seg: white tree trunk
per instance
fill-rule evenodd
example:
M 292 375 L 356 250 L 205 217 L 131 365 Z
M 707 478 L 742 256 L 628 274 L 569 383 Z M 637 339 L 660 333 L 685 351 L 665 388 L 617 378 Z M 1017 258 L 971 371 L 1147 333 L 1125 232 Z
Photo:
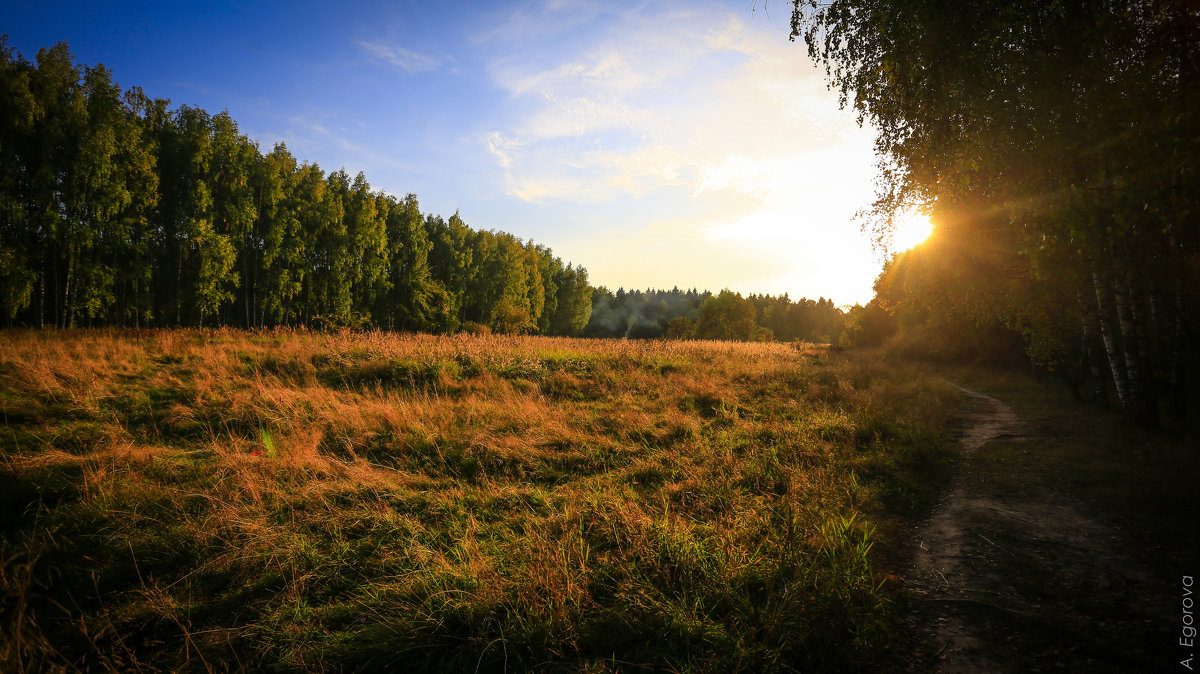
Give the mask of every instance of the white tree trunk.
M 1102 343 L 1104 347 L 1119 402 L 1123 409 L 1128 409 L 1128 393 L 1124 364 L 1117 346 L 1110 316 L 1111 307 L 1107 297 L 1106 286 L 1098 271 L 1093 270 L 1092 277 L 1097 305 L 1097 322 Z

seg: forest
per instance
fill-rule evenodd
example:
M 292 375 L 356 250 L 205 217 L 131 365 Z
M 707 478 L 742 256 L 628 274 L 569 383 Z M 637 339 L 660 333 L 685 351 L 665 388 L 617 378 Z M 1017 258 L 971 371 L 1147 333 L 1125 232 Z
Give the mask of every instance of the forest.
M 603 337 L 837 341 L 845 329 L 845 314 L 830 301 L 692 291 L 611 291 L 590 287 L 586 268 L 561 261 L 548 247 L 501 232 L 472 228 L 456 213 L 448 218 L 422 213 L 414 193 L 401 199 L 372 187 L 361 172 L 352 177 L 343 168 L 326 174 L 318 165 L 297 159 L 282 142 L 265 155 L 226 112 L 216 114 L 148 96 L 135 86 L 123 92 L 103 65 L 77 67 L 66 43 L 40 51 L 32 64 L 5 45 L 0 47 L 0 85 L 6 93 L 0 107 L 0 310 L 10 326 L 174 327 L 183 326 L 366 328 L 446 334 L 456 331 Z
M 296 158 L 282 142 L 265 155 L 226 112 L 217 114 L 147 96 L 137 86 L 122 92 L 105 66 L 76 66 L 65 42 L 27 62 L 6 45 L 0 48 L 0 212 L 0 304 L 9 323 L 31 326 L 263 326 L 366 327 L 448 333 L 473 324 L 500 331 L 577 335 L 587 323 L 591 290 L 585 268 L 563 263 L 549 248 L 499 232 L 472 229 L 456 214 L 447 219 L 421 213 L 415 194 L 400 198 L 372 188 L 363 173 L 329 172 Z
M 909 4 L 885 0 L 794 1 L 791 38 L 802 40 L 846 105 L 877 129 L 878 198 L 865 223 L 882 240 L 888 236 L 894 214 L 913 206 L 931 214 L 936 233 L 925 245 L 892 259 L 876 281 L 874 301 L 861 315 L 864 336 L 877 343 L 889 338 L 900 352 L 943 360 L 974 361 L 1012 358 L 1063 374 L 1101 406 L 1114 399 L 1128 420 L 1141 426 L 1157 426 L 1163 410 L 1179 420 L 1186 417 L 1197 365 L 1197 320 L 1200 310 L 1200 207 L 1196 195 L 1200 140 L 1196 77 L 1200 67 L 1200 9 L 1185 0 Z

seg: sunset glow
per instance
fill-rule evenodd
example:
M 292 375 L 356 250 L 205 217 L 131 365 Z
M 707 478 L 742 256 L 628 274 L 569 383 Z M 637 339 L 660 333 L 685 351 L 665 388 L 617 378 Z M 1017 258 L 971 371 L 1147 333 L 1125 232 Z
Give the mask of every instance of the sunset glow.
M 914 213 L 909 215 L 902 216 L 897 219 L 892 241 L 892 249 L 897 252 L 911 249 L 919 245 L 929 238 L 933 231 L 934 227 L 928 216 L 920 213 Z

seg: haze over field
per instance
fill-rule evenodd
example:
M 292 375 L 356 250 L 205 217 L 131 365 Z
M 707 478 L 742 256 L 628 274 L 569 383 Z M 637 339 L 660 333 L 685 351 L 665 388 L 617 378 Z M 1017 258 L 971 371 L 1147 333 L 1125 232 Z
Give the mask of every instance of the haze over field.
M 151 96 L 231 114 L 265 154 L 277 141 L 326 170 L 363 171 L 374 187 L 396 195 L 416 192 L 425 210 L 449 216 L 456 210 L 475 228 L 504 230 L 552 246 L 556 253 L 588 267 L 591 284 L 633 288 L 677 286 L 831 298 L 841 305 L 867 301 L 880 264 L 852 217 L 872 199 L 872 129 L 859 129 L 798 44 L 788 42 L 788 7 L 749 6 L 744 2 L 668 2 L 645 3 L 509 2 L 481 8 L 473 3 L 294 3 L 285 8 L 254 2 L 232 7 L 193 3 L 151 9 L 54 2 L 5 10 L 10 45 L 32 58 L 39 48 L 66 39 L 79 62 L 108 66 L 122 87 L 140 86 Z

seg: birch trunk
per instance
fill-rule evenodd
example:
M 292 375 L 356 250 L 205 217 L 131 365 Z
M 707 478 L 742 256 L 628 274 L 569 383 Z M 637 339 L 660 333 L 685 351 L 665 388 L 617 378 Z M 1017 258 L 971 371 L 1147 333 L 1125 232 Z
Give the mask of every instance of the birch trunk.
M 1115 273 L 1112 288 L 1125 367 L 1127 392 L 1127 401 L 1123 408 L 1129 421 L 1136 421 L 1140 402 L 1137 388 L 1140 381 L 1139 364 L 1134 335 L 1134 325 L 1127 281 L 1122 270 L 1118 269 Z
M 1083 354 L 1089 371 L 1092 377 L 1094 403 L 1103 408 L 1108 408 L 1108 399 L 1105 380 L 1096 346 L 1098 335 L 1097 319 L 1095 313 L 1090 310 L 1081 290 L 1077 294 L 1077 300 L 1081 313 Z
M 38 325 L 39 329 L 45 328 L 45 308 L 46 280 L 48 272 L 47 257 L 46 250 L 48 246 L 42 245 L 42 273 L 39 279 L 38 308 Z
M 182 284 L 182 272 L 184 252 L 184 246 L 181 240 L 179 246 L 177 264 L 177 270 L 175 288 L 175 298 L 176 320 L 175 327 L 183 326 L 181 317 L 183 299 Z
M 1138 398 L 1140 402 L 1139 416 L 1143 423 L 1155 427 L 1158 423 L 1158 399 L 1154 373 L 1154 352 L 1151 345 L 1148 318 L 1146 310 L 1147 299 L 1144 288 L 1136 274 L 1130 271 L 1129 276 L 1130 308 L 1133 324 L 1136 349 L 1139 365 Z
M 1144 328 L 1139 326 L 1139 312 L 1137 308 L 1137 285 L 1130 270 L 1118 260 L 1114 265 L 1115 276 L 1113 286 L 1114 298 L 1124 357 L 1128 399 L 1124 408 L 1126 416 L 1133 423 L 1144 426 L 1154 425 L 1157 420 L 1154 408 L 1154 401 L 1145 384 L 1150 375 L 1147 361 L 1142 356 L 1144 347 L 1138 342 L 1144 342 Z
M 1098 271 L 1093 270 L 1092 276 L 1097 305 L 1097 324 L 1108 361 L 1119 403 L 1124 411 L 1128 408 L 1128 401 L 1129 397 L 1126 382 L 1126 372 L 1116 342 L 1111 319 L 1111 305 L 1106 293 L 1106 285 Z
M 63 299 L 64 307 L 64 311 L 63 328 L 72 328 L 74 323 L 74 308 L 72 300 L 73 285 L 74 279 L 75 261 L 76 255 L 69 244 L 67 248 L 68 254 L 66 278 L 64 286 L 64 295 Z

